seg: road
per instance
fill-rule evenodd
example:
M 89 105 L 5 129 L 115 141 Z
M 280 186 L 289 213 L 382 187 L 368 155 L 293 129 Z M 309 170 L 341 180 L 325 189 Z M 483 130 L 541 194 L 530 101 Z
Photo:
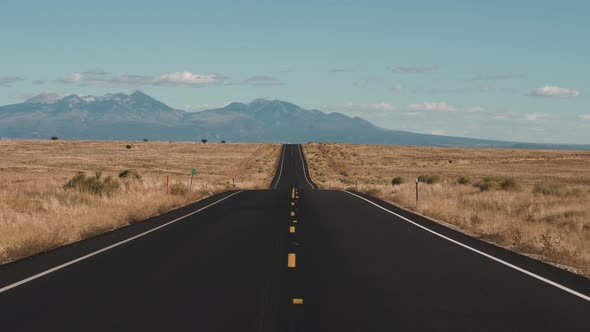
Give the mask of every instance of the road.
M 285 145 L 271 190 L 244 191 L 223 193 L 144 222 L 0 267 L 0 328 L 4 331 L 177 331 L 413 331 L 436 330 L 469 331 L 586 331 L 590 325 L 590 283 L 588 279 L 474 239 L 370 197 L 352 192 L 317 190 L 308 175 L 300 145 Z

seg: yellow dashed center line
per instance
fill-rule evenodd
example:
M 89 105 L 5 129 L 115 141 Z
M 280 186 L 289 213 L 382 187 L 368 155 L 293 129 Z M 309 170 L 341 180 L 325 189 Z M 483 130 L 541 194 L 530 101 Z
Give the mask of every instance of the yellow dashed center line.
M 290 226 L 289 229 L 289 233 L 295 233 L 295 226 Z
M 292 218 L 293 217 L 295 216 L 295 212 L 292 211 L 291 214 Z
M 297 266 L 297 254 L 293 253 L 290 253 L 287 260 L 287 266 L 291 268 L 293 268 Z
M 293 298 L 292 303 L 298 305 L 304 304 L 303 303 L 303 299 L 301 298 Z

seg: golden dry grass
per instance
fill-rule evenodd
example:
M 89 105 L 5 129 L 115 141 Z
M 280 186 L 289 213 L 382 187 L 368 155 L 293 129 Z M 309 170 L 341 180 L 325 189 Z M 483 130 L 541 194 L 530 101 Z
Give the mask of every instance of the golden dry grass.
M 146 142 L 67 141 L 0 141 L 0 263 L 5 263 L 52 248 L 70 243 L 152 217 L 218 192 L 232 189 L 232 177 L 237 189 L 251 189 L 268 187 L 274 174 L 280 148 L 279 144 L 214 144 Z M 106 176 L 118 177 L 118 173 L 127 169 L 133 169 L 139 172 L 141 179 L 120 179 L 121 187 L 114 195 L 95 195 L 62 188 L 66 181 L 78 172 L 86 172 L 89 176 L 100 170 Z M 193 191 L 185 195 L 166 195 L 166 176 L 170 175 L 173 183 L 188 183 L 193 166 L 198 172 L 193 184 Z M 125 147 L 132 144 L 131 150 Z
M 505 149 L 471 149 L 310 143 L 305 145 L 304 149 L 314 181 L 323 188 L 354 189 L 357 182 L 359 190 L 433 218 L 454 228 L 496 244 L 572 270 L 590 276 L 590 151 L 552 151 Z M 475 182 L 487 176 L 513 178 L 521 185 L 518 191 L 495 190 L 482 192 L 471 184 L 458 184 L 457 179 L 463 175 Z M 420 184 L 420 202 L 416 208 L 414 179 L 421 175 L 439 175 L 442 182 L 434 184 Z M 540 181 L 549 182 L 564 190 L 552 195 L 535 194 L 532 189 Z M 404 184 L 392 186 L 391 180 L 399 176 L 405 180 Z

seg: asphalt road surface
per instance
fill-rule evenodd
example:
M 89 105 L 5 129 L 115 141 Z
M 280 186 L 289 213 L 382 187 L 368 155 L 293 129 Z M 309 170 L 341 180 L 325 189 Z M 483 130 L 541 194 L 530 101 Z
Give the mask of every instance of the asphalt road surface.
M 245 191 L 223 193 L 144 222 L 0 267 L 0 331 L 400 331 L 590 331 L 590 280 L 471 238 L 376 199 L 354 192 L 317 190 L 308 175 L 300 145 L 285 145 L 271 190 Z

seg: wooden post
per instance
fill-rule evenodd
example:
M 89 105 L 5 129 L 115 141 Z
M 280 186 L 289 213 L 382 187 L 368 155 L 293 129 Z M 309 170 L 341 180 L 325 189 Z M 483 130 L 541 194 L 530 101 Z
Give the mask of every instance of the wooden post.
M 170 188 L 171 186 L 170 176 L 167 176 L 167 194 L 170 194 L 171 190 Z
M 193 177 L 195 177 L 191 174 L 189 189 L 190 192 L 192 192 L 192 187 Z
M 235 187 L 235 181 L 233 177 L 232 179 L 232 187 L 236 188 Z

